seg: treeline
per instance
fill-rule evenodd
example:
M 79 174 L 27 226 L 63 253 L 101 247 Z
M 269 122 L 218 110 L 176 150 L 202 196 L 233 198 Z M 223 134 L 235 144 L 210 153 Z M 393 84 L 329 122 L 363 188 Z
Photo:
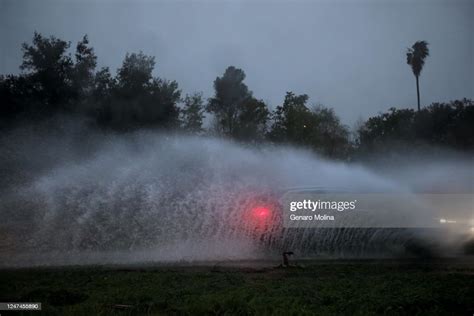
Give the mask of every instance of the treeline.
M 377 151 L 391 143 L 442 145 L 462 150 L 472 150 L 474 146 L 474 110 L 473 101 L 465 99 L 446 103 L 435 103 L 417 112 L 409 109 L 394 109 L 369 119 L 361 125 L 354 135 L 341 122 L 332 109 L 320 105 L 312 107 L 308 105 L 308 96 L 287 92 L 282 103 L 272 112 L 263 100 L 256 98 L 244 82 L 245 74 L 243 70 L 230 66 L 214 82 L 214 95 L 206 100 L 201 93 L 183 95 L 176 82 L 153 76 L 155 59 L 140 52 L 126 55 L 121 66 L 114 75 L 107 66 L 97 70 L 97 57 L 86 36 L 78 42 L 73 53 L 69 52 L 71 43 L 54 37 L 45 37 L 35 32 L 32 43 L 22 44 L 23 58 L 20 75 L 4 75 L 0 77 L 0 124 L 3 129 L 33 120 L 39 120 L 59 114 L 77 115 L 89 118 L 96 127 L 125 132 L 148 127 L 169 130 L 178 130 L 188 133 L 202 135 L 208 134 L 217 135 L 248 143 L 270 142 L 288 144 L 310 148 L 328 157 L 347 159 L 358 153 Z M 211 118 L 209 126 L 205 128 L 203 122 L 206 116 Z
M 411 109 L 398 109 L 392 108 L 387 112 L 374 117 L 369 118 L 357 131 L 358 137 L 357 144 L 360 149 L 369 152 L 386 148 L 395 145 L 401 146 L 426 145 L 449 147 L 460 150 L 470 150 L 474 149 L 474 101 L 467 99 L 463 99 L 444 103 L 434 103 L 429 106 L 418 111 Z

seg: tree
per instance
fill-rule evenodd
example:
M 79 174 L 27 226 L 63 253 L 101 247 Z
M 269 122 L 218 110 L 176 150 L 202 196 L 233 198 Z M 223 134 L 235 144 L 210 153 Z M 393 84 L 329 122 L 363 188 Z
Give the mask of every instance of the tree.
M 204 115 L 204 102 L 202 97 L 202 93 L 195 93 L 190 95 L 186 95 L 184 102 L 184 107 L 180 114 L 182 115 L 181 119 L 184 130 L 193 133 L 198 133 L 202 132 L 203 128 L 202 127 Z
M 414 122 L 414 127 L 417 139 L 427 144 L 446 147 L 450 147 L 465 150 L 474 150 L 474 101 L 467 99 L 450 101 L 449 103 L 434 103 L 417 113 Z
M 327 108 L 321 105 L 318 105 L 312 109 L 312 121 L 309 127 L 311 133 L 311 137 L 310 141 L 313 148 L 314 148 L 327 157 L 336 158 L 347 158 L 353 148 L 349 139 L 349 132 L 346 126 L 342 125 L 339 118 L 338 118 L 333 109 Z
M 147 125 L 158 126 L 164 128 L 174 128 L 179 126 L 179 110 L 178 103 L 181 98 L 181 90 L 179 90 L 177 82 L 158 78 L 153 78 L 147 99 L 144 105 L 145 112 L 143 111 L 142 121 Z
M 390 108 L 388 112 L 370 118 L 358 129 L 358 144 L 360 149 L 364 151 L 384 150 L 396 144 L 415 140 L 414 127 L 415 116 L 416 114 L 414 110 L 410 109 L 402 109 Z
M 94 83 L 95 70 L 97 63 L 97 57 L 94 52 L 93 48 L 88 46 L 89 42 L 87 35 L 85 35 L 81 41 L 77 43 L 75 57 L 75 61 L 73 77 L 73 85 L 79 99 L 82 100 L 86 97 L 92 92 Z
M 48 115 L 51 110 L 65 109 L 67 104 L 73 96 L 72 81 L 74 64 L 72 58 L 67 52 L 70 46 L 70 42 L 63 41 L 53 36 L 46 38 L 35 31 L 32 45 L 25 43 L 22 45 L 23 53 L 23 62 L 19 68 L 27 73 L 24 74 L 30 78 L 35 90 L 36 98 L 41 101 L 44 109 L 35 109 Z
M 242 141 L 249 141 L 258 142 L 264 140 L 267 128 L 267 123 L 270 113 L 266 104 L 262 100 L 258 100 L 254 98 L 251 98 L 241 104 L 237 118 L 237 123 L 235 126 L 232 136 L 236 139 Z
M 103 67 L 95 73 L 93 80 L 93 86 L 92 97 L 96 100 L 103 98 L 107 98 L 111 97 L 112 91 L 116 85 L 116 80 L 112 76 L 108 67 Z
M 287 142 L 295 144 L 302 144 L 306 143 L 305 139 L 308 135 L 306 128 L 308 127 L 311 119 L 310 111 L 306 104 L 308 97 L 306 94 L 296 95 L 292 92 L 287 92 L 284 100 L 283 105 L 277 107 L 273 115 L 273 124 L 269 136 L 271 140 L 278 142 Z
M 127 53 L 121 67 L 117 70 L 117 87 L 122 97 L 129 98 L 133 98 L 142 93 L 149 87 L 153 77 L 152 73 L 155 63 L 154 57 L 145 55 L 142 52 L 129 54 Z
M 98 123 L 119 130 L 129 130 L 144 127 L 174 127 L 178 125 L 179 111 L 177 104 L 180 99 L 180 91 L 176 82 L 153 77 L 152 73 L 155 65 L 154 57 L 148 56 L 141 52 L 126 55 L 121 67 L 118 69 L 116 78 L 112 78 L 107 68 L 103 69 L 96 74 L 93 96 L 99 97 L 104 94 L 99 103 L 98 111 Z
M 464 150 L 474 150 L 474 101 L 467 99 L 452 101 L 448 103 L 434 103 L 418 111 L 410 109 L 398 109 L 392 108 L 386 113 L 382 113 L 376 116 L 370 118 L 359 128 L 358 135 L 358 148 L 361 154 L 370 153 L 384 150 L 397 149 L 409 150 L 413 148 L 419 148 L 423 145 L 449 147 Z
M 23 73 L 0 78 L 0 100 L 3 105 L 1 111 L 7 117 L 21 116 L 25 118 L 35 118 L 54 115 L 58 112 L 69 112 L 77 110 L 89 103 L 89 95 L 93 90 L 96 61 L 97 58 L 89 44 L 87 35 L 77 44 L 74 61 L 68 51 L 70 43 L 52 36 L 48 38 L 36 32 L 31 43 L 23 43 L 22 47 L 23 53 L 23 61 L 20 67 Z
M 225 71 L 222 77 L 217 77 L 214 82 L 215 96 L 209 100 L 207 110 L 214 115 L 217 121 L 217 126 L 224 135 L 233 136 L 237 127 L 240 113 L 242 109 L 242 105 L 252 97 L 252 93 L 243 82 L 245 78 L 245 74 L 243 70 L 230 66 Z
M 417 97 L 418 111 L 420 111 L 420 102 L 419 81 L 419 77 L 423 68 L 426 59 L 429 55 L 428 43 L 425 41 L 417 41 L 410 49 L 409 47 L 406 54 L 407 60 L 407 64 L 411 66 L 413 74 L 415 75 L 416 81 L 417 93 Z
M 14 75 L 8 75 L 6 76 L 0 75 L 0 118 L 5 124 L 8 121 L 16 119 L 25 114 L 33 108 L 38 106 L 38 102 L 34 96 L 34 87 L 28 77 L 23 75 L 16 76 Z
M 326 156 L 334 158 L 346 158 L 351 148 L 349 140 L 349 133 L 346 127 L 342 125 L 333 110 L 324 107 L 320 105 L 310 110 L 306 105 L 308 98 L 307 94 L 296 95 L 292 92 L 287 92 L 285 98 L 283 105 L 277 107 L 273 115 L 274 122 L 268 138 L 276 142 L 294 144 L 310 148 Z
M 112 120 L 112 110 L 113 94 L 115 90 L 116 84 L 116 79 L 112 76 L 108 67 L 103 67 L 95 73 L 93 80 L 93 84 L 92 91 L 89 97 L 88 101 L 88 105 L 86 108 L 86 113 L 94 119 L 101 125 L 103 125 Z

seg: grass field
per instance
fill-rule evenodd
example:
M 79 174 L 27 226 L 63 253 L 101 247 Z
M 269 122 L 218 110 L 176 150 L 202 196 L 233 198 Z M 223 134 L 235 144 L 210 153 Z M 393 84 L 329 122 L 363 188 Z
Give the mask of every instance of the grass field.
M 286 268 L 266 267 L 192 266 L 92 267 L 42 268 L 0 270 L 0 302 L 42 302 L 43 310 L 28 313 L 34 315 L 270 315 L 369 315 L 373 314 L 396 315 L 474 315 L 474 266 L 471 262 L 460 264 L 456 261 L 445 260 L 433 262 L 405 261 L 347 261 L 305 262 L 296 267 Z M 11 313 L 17 315 L 22 315 L 21 311 Z

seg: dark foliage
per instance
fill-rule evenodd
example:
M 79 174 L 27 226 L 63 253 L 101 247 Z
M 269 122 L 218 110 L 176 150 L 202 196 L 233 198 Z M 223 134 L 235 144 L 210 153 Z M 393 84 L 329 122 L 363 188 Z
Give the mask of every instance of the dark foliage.
M 203 120 L 205 116 L 204 113 L 204 103 L 202 93 L 195 93 L 191 95 L 187 95 L 184 99 L 184 107 L 181 112 L 181 116 L 182 126 L 185 131 L 196 134 L 203 132 Z
M 368 119 L 360 128 L 358 132 L 358 145 L 360 150 L 368 152 L 382 150 L 386 149 L 395 144 L 407 147 L 413 147 L 413 145 L 427 145 L 449 147 L 461 150 L 474 150 L 474 101 L 467 99 L 453 101 L 448 103 L 434 103 L 418 112 L 410 109 L 398 109 L 392 108 L 390 111 Z
M 217 77 L 214 82 L 215 96 L 209 100 L 207 111 L 213 114 L 216 120 L 216 129 L 222 134 L 239 140 L 252 141 L 262 140 L 265 134 L 269 113 L 267 106 L 263 101 L 255 99 L 250 91 L 244 82 L 245 76 L 244 70 L 231 66 L 227 68 L 222 77 Z
M 76 45 L 74 59 L 68 52 L 71 43 L 52 37 L 47 38 L 35 32 L 32 44 L 23 44 L 23 62 L 21 66 L 22 74 L 16 75 L 0 76 L 0 111 L 2 125 L 10 125 L 18 120 L 47 118 L 59 114 L 85 115 L 91 117 L 99 126 L 121 130 L 128 130 L 143 127 L 172 128 L 178 126 L 180 91 L 176 82 L 153 77 L 155 63 L 154 58 L 141 53 L 127 54 L 115 78 L 106 67 L 96 71 L 97 58 L 86 36 Z
M 268 137 L 275 142 L 295 144 L 311 148 L 320 153 L 326 156 L 334 158 L 347 158 L 351 150 L 351 145 L 349 141 L 349 133 L 346 127 L 342 125 L 333 110 L 320 106 L 310 109 L 306 105 L 308 99 L 308 95 L 296 95 L 291 92 L 287 92 L 283 105 L 278 106 L 274 114 L 274 123 Z

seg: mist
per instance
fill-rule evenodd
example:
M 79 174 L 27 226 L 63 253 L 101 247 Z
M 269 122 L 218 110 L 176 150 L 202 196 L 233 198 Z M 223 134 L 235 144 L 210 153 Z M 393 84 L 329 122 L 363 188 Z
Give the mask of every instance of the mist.
M 5 236 L 0 247 L 2 253 L 1 266 L 126 263 L 260 259 L 271 257 L 272 253 L 260 246 L 252 237 L 241 232 L 249 225 L 241 213 L 253 196 L 299 187 L 339 188 L 369 192 L 415 192 L 420 191 L 473 192 L 473 176 L 472 159 L 465 155 L 446 152 L 435 157 L 382 160 L 367 167 L 360 163 L 347 163 L 327 160 L 309 151 L 284 146 L 266 145 L 259 147 L 245 145 L 219 138 L 192 136 L 147 130 L 126 134 L 118 134 L 91 129 L 83 122 L 62 118 L 59 122 L 34 125 L 15 129 L 1 137 L 2 154 L 1 159 L 2 171 L 0 213 L 3 219 L 2 230 Z M 328 234 L 319 242 L 343 247 L 349 241 L 363 247 L 361 251 L 339 251 L 335 256 L 387 256 L 386 250 L 363 251 L 364 246 L 356 233 L 351 232 L 351 236 Z M 380 242 L 401 232 L 392 232 L 387 235 L 370 236 L 372 242 L 381 237 Z M 289 244 L 296 249 L 301 241 L 293 238 Z M 281 247 L 277 241 L 271 241 L 275 248 Z

